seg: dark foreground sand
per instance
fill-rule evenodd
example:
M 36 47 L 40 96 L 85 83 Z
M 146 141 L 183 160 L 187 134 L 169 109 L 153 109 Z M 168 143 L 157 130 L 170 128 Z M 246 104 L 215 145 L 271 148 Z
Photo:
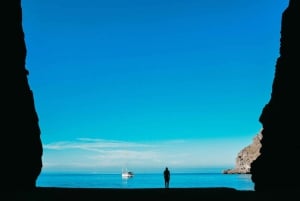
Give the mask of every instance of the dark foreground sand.
M 112 201 L 155 200 L 159 201 L 162 200 L 180 200 L 187 201 L 191 200 L 208 201 L 222 200 L 243 201 L 279 200 L 286 201 L 295 200 L 300 201 L 299 192 L 294 191 L 290 192 L 266 192 L 242 191 L 229 188 L 174 188 L 166 189 L 162 188 L 142 189 L 123 189 L 101 188 L 97 188 L 93 189 L 89 188 L 48 188 L 38 187 L 34 192 L 2 192 L 0 199 L 2 201 L 12 201 L 16 200 L 29 201 L 64 201 L 68 200 L 73 201 Z

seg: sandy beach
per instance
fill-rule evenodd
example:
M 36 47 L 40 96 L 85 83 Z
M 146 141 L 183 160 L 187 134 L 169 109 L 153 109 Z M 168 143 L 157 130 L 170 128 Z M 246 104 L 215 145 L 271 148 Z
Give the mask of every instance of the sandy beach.
M 271 200 L 276 200 L 281 197 L 290 200 L 297 200 L 296 192 L 291 193 L 267 192 L 241 191 L 229 188 L 174 188 L 166 189 L 162 188 L 144 189 L 132 189 L 92 188 L 62 188 L 40 187 L 32 192 L 16 192 L 7 194 L 6 196 L 13 198 L 11 199 L 6 198 L 5 200 L 52 201 L 64 201 L 68 200 L 73 201 L 122 201 L 131 200 L 129 201 L 138 200 L 182 200 L 186 201 L 191 200 L 211 201 L 220 200 L 242 201 Z M 2 193 L 4 197 L 6 193 Z

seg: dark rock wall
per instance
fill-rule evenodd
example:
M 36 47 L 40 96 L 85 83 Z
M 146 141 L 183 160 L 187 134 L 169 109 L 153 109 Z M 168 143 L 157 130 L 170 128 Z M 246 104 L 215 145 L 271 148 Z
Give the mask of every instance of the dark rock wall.
M 27 79 L 28 73 L 25 66 L 26 54 L 26 48 L 24 34 L 22 24 L 22 9 L 20 0 L 9 0 L 1 2 L 1 18 L 1 33 L 0 38 L 1 46 L 1 101 L 0 105 L 1 117 L 1 144 L 0 148 L 1 158 L 0 172 L 1 172 L 0 186 L 1 190 L 25 189 L 34 189 L 36 186 L 36 180 L 41 171 L 42 165 L 42 145 L 40 137 L 41 133 L 38 122 L 38 116 L 35 109 L 34 98 Z
M 300 0 L 290 0 L 288 6 L 282 15 L 280 46 L 280 55 L 277 60 L 275 68 L 275 74 L 272 87 L 271 97 L 269 101 L 263 109 L 259 121 L 263 124 L 262 139 L 262 146 L 260 150 L 260 156 L 252 163 L 251 168 L 252 180 L 255 184 L 255 191 L 265 191 L 277 189 L 300 189 L 298 161 L 300 152 L 299 129 L 299 111 L 300 101 L 299 103 L 300 81 L 299 75 L 300 59 L 299 43 L 300 35 Z

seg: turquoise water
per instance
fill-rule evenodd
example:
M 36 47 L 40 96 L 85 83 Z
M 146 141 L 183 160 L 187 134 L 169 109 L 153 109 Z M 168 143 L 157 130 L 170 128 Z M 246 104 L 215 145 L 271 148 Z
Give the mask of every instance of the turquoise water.
M 44 173 L 39 176 L 37 182 L 37 186 L 42 187 L 57 187 L 92 188 L 163 188 L 164 184 L 163 175 L 158 173 L 136 174 L 131 178 L 123 179 L 120 174 L 76 174 L 48 173 Z M 233 188 L 237 190 L 254 190 L 254 185 L 251 179 L 251 174 L 233 174 L 211 173 L 172 173 L 170 183 L 170 188 L 179 188 L 224 187 Z

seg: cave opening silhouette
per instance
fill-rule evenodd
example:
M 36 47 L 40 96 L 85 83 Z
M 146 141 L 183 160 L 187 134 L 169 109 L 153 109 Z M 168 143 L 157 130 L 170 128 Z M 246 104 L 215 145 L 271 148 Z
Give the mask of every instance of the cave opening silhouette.
M 33 93 L 29 86 L 27 77 L 29 72 L 27 70 L 25 64 L 27 52 L 22 25 L 22 15 L 21 0 L 10 0 L 4 2 L 4 6 L 2 6 L 2 29 L 1 33 L 2 63 L 2 102 L 1 106 L 2 122 L 1 151 L 2 155 L 1 170 L 3 176 L 1 178 L 1 189 L 36 189 L 36 180 L 41 172 L 43 164 L 42 161 L 43 149 L 41 141 L 41 132 L 39 127 L 38 114 L 35 108 Z M 298 51 L 300 34 L 297 19 L 300 19 L 300 2 L 296 0 L 290 0 L 288 7 L 282 12 L 280 47 L 280 55 L 277 60 L 275 68 L 275 73 L 272 88 L 271 98 L 262 110 L 261 116 L 257 119 L 262 123 L 263 130 L 262 147 L 260 151 L 260 155 L 251 165 L 251 172 L 256 191 L 273 191 L 277 189 L 299 189 L 299 181 L 300 177 L 297 173 L 298 169 L 296 165 L 300 150 L 300 144 L 298 141 L 298 134 L 299 88 L 299 80 L 298 72 L 300 51 Z M 293 177 L 286 174 L 295 172 Z

